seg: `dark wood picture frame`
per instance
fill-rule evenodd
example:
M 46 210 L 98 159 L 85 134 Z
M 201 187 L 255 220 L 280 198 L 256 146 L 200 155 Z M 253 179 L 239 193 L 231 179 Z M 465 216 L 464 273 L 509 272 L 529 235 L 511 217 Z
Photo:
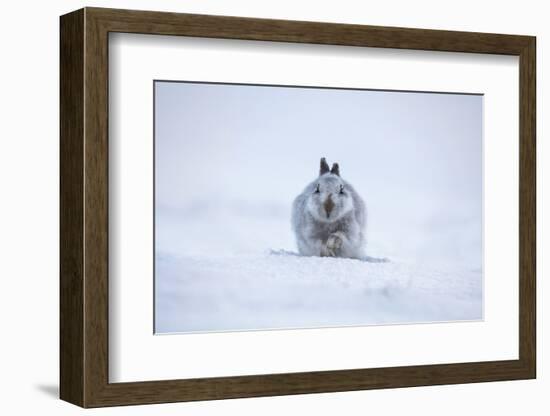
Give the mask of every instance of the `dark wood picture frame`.
M 535 68 L 536 41 L 534 37 L 524 36 L 337 24 L 93 8 L 85 8 L 60 17 L 60 188 L 60 395 L 62 399 L 83 407 L 91 407 L 342 391 L 536 378 L 536 373 L 536 215 Z M 519 218 L 519 360 L 514 360 L 312 372 L 123 383 L 109 383 L 108 374 L 108 38 L 109 32 L 117 32 L 321 44 L 509 55 L 519 56 L 520 75 L 519 86 L 520 153 Z

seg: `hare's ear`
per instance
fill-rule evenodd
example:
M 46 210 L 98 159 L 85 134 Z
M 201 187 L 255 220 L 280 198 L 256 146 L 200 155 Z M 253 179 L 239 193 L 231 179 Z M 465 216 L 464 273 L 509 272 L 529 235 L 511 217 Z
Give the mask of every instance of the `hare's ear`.
M 333 174 L 340 176 L 339 166 L 338 163 L 334 163 L 332 166 L 332 169 L 329 171 Z
M 320 171 L 319 175 L 322 175 L 328 172 L 329 172 L 329 166 L 327 163 L 325 158 L 323 156 L 320 161 Z

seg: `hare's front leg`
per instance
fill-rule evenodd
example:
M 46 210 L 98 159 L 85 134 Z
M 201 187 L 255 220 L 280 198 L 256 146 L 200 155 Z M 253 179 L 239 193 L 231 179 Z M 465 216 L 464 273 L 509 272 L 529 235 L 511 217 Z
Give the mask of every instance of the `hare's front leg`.
M 338 257 L 341 255 L 342 249 L 344 242 L 345 236 L 339 232 L 331 233 L 321 251 L 321 256 L 330 257 Z

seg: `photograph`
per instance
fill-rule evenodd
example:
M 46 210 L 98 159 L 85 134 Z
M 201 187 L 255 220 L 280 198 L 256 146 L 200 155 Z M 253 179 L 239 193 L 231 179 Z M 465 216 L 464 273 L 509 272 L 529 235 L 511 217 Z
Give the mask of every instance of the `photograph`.
M 453 323 L 484 321 L 483 226 L 483 94 L 468 92 L 402 91 L 318 86 L 245 84 L 181 80 L 154 80 L 154 245 L 154 334 L 303 329 L 379 325 Z

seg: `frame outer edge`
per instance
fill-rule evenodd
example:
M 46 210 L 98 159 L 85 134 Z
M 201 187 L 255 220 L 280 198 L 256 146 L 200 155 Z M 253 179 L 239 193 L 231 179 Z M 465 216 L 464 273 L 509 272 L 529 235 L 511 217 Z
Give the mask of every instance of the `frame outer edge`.
M 535 50 L 533 37 L 506 35 L 286 21 L 246 18 L 93 8 L 86 8 L 61 17 L 61 336 L 61 398 L 83 407 L 91 407 L 311 393 L 534 378 L 535 372 L 535 259 L 533 250 L 536 245 L 534 232 L 535 172 Z M 121 32 L 333 44 L 479 53 L 520 55 L 520 215 L 520 225 L 524 231 L 520 236 L 520 360 L 349 370 L 327 372 L 295 373 L 109 384 L 108 379 L 108 31 Z
M 520 329 L 520 359 L 524 365 L 527 378 L 536 378 L 536 37 L 529 37 L 526 45 L 520 55 L 520 189 Z
M 60 335 L 60 399 L 83 407 L 85 402 L 84 393 L 84 377 L 85 373 L 84 354 L 85 347 L 84 330 L 84 275 L 83 271 L 84 239 L 83 221 L 84 217 L 83 201 L 84 193 L 83 175 L 84 161 L 83 149 L 84 131 L 84 79 L 83 75 L 84 63 L 84 14 L 82 9 L 60 17 Z
M 218 15 L 195 14 L 89 7 L 85 9 L 89 17 L 103 22 L 107 30 L 115 32 L 166 35 L 261 41 L 300 43 L 385 48 L 492 54 L 519 55 L 531 37 L 523 35 L 512 35 L 489 33 L 370 25 L 343 23 L 286 20 Z

